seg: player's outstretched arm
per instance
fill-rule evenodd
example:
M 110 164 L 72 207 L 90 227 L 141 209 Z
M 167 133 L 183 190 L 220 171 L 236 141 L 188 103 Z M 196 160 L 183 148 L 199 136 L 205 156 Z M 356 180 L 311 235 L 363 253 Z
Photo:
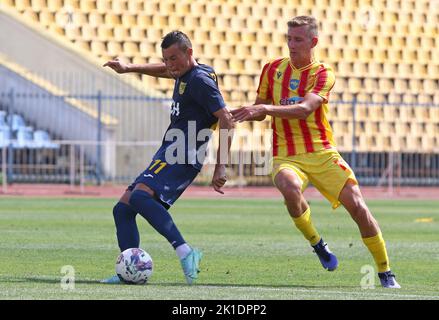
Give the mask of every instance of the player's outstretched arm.
M 235 119 L 235 121 L 262 121 L 266 118 L 266 114 L 260 114 L 256 115 L 255 111 L 257 110 L 252 108 L 248 109 L 243 109 L 247 107 L 242 107 L 244 108 L 239 108 L 231 111 L 232 115 L 237 118 L 239 118 L 239 119 Z M 259 105 L 270 104 L 271 100 L 265 100 L 258 97 L 255 102 L 254 105 L 255 106 Z M 245 120 L 239 120 L 244 115 L 246 116 Z
M 244 106 L 235 110 L 233 114 L 235 121 L 240 122 L 252 120 L 267 115 L 284 119 L 305 119 L 318 108 L 319 108 L 325 100 L 320 96 L 313 93 L 307 93 L 302 101 L 293 105 L 277 105 L 259 104 L 251 106 Z
M 137 64 L 126 63 L 117 58 L 109 61 L 104 64 L 103 67 L 109 67 L 119 74 L 128 73 L 138 73 L 156 77 L 167 78 L 172 78 L 167 69 L 164 63 L 159 63 Z
M 221 109 L 213 114 L 218 118 L 220 131 L 219 138 L 219 146 L 217 152 L 217 162 L 212 179 L 212 185 L 215 191 L 219 193 L 224 194 L 224 193 L 221 189 L 227 181 L 226 170 L 225 166 L 227 162 L 233 137 L 233 130 L 235 127 L 232 114 L 230 112 L 227 107 Z

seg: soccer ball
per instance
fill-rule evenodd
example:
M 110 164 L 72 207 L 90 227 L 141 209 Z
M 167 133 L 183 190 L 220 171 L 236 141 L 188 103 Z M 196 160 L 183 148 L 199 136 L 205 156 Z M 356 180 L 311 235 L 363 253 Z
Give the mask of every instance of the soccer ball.
M 131 248 L 121 252 L 116 261 L 116 273 L 121 280 L 122 281 L 129 284 L 144 284 L 148 281 L 152 274 L 153 270 L 153 263 L 152 259 L 148 253 L 140 248 Z

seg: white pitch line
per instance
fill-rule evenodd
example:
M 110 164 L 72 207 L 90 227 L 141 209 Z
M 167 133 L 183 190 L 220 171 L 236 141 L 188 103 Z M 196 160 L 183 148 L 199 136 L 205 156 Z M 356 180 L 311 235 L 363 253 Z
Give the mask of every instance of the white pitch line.
M 213 288 L 224 289 L 224 288 L 245 290 L 248 289 L 253 289 L 257 291 L 290 291 L 294 292 L 315 293 L 331 294 L 346 295 L 359 295 L 363 296 L 369 293 L 373 294 L 375 296 L 383 296 L 403 298 L 412 298 L 435 299 L 439 299 L 439 296 L 420 295 L 408 294 L 397 294 L 376 292 L 374 289 L 365 289 L 360 292 L 342 291 L 335 291 L 331 290 L 331 291 L 316 289 L 309 289 L 287 288 L 278 288 L 256 287 L 247 287 L 232 286 L 228 287 L 218 286 L 203 286 L 209 288 Z M 201 285 L 197 287 L 202 287 Z M 392 288 L 388 290 L 393 290 Z

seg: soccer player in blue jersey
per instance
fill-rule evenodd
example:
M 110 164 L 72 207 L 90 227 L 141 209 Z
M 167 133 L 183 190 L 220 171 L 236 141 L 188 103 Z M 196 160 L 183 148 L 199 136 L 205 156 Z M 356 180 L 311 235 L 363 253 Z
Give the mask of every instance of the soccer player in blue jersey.
M 104 64 L 119 73 L 135 72 L 157 77 L 174 78 L 175 82 L 171 112 L 171 122 L 166 132 L 161 146 L 154 156 L 152 162 L 135 180 L 127 189 L 113 209 L 113 214 L 116 227 L 118 243 L 120 250 L 139 247 L 139 234 L 135 218 L 138 213 L 148 221 L 155 230 L 165 237 L 175 250 L 181 264 L 187 283 L 191 284 L 198 278 L 199 266 L 202 255 L 201 251 L 188 245 L 175 224 L 168 210 L 195 178 L 200 171 L 203 164 L 206 146 L 213 128 L 218 124 L 222 132 L 232 130 L 234 126 L 232 117 L 219 90 L 215 71 L 209 66 L 197 63 L 194 58 L 191 42 L 185 34 L 179 31 L 172 31 L 164 37 L 161 44 L 163 59 L 163 63 L 137 65 L 124 63 L 117 58 Z M 228 154 L 232 133 L 227 138 L 227 146 L 221 145 L 221 138 L 212 183 L 215 192 L 224 193 L 221 189 L 226 182 L 225 164 L 219 162 L 226 157 L 220 153 Z M 120 283 L 118 275 L 102 281 L 104 283 Z M 199 136 L 204 137 L 204 141 L 198 141 Z

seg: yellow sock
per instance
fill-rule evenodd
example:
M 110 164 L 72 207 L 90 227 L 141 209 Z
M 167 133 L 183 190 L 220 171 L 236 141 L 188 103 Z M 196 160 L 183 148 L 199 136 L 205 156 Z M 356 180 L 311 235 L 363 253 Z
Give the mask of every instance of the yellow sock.
M 321 238 L 314 226 L 311 220 L 310 212 L 310 208 L 308 208 L 301 216 L 297 218 L 293 218 L 293 220 L 296 226 L 303 234 L 305 238 L 309 241 L 311 245 L 315 245 L 319 242 Z
M 390 270 L 389 261 L 384 240 L 381 233 L 376 234 L 378 235 L 372 237 L 366 238 L 361 238 L 371 253 L 374 259 L 378 269 L 378 272 L 384 272 Z

